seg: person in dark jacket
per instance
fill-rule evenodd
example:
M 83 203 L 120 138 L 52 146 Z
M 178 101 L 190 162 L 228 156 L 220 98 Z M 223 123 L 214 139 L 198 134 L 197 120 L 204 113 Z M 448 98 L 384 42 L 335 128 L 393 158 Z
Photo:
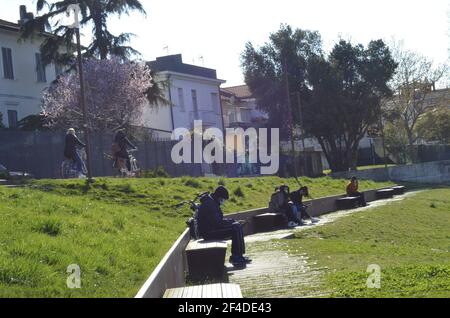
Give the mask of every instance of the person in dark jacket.
M 274 189 L 275 193 L 283 199 L 276 205 L 278 205 L 276 213 L 284 213 L 287 219 L 288 223 L 288 227 L 294 227 L 298 225 L 303 225 L 301 219 L 299 219 L 292 201 L 290 201 L 290 191 L 289 186 L 284 184 Z
M 229 199 L 229 195 L 227 189 L 220 185 L 213 193 L 202 198 L 198 213 L 198 225 L 199 235 L 206 240 L 213 240 L 232 239 L 232 246 L 231 250 L 232 254 L 229 261 L 236 267 L 245 267 L 247 263 L 251 261 L 249 258 L 244 256 L 245 252 L 245 245 L 243 232 L 241 224 L 233 219 L 229 219 L 223 218 L 223 213 L 220 206 L 224 204 L 225 200 Z
M 64 156 L 68 159 L 69 159 L 73 160 L 76 164 L 77 170 L 81 173 L 85 172 L 84 171 L 84 164 L 77 150 L 77 146 L 85 148 L 87 146 L 79 140 L 75 133 L 75 131 L 73 128 L 69 128 L 66 134 L 65 141 Z
M 307 210 L 307 206 L 303 204 L 303 196 L 309 197 L 309 191 L 308 187 L 304 186 L 298 189 L 298 190 L 290 192 L 290 199 L 293 203 L 294 213 L 296 213 L 299 220 L 303 223 L 303 219 L 307 218 L 308 217 L 311 221 L 311 223 L 315 223 L 319 222 L 319 219 L 311 216 L 307 213 L 306 208 Z
M 114 166 L 117 167 L 117 162 L 118 158 L 126 160 L 126 164 L 128 171 L 131 171 L 131 163 L 129 158 L 129 154 L 127 150 L 127 146 L 133 149 L 137 149 L 137 147 L 129 141 L 123 129 L 117 131 L 116 136 L 115 134 L 114 142 L 119 146 L 120 150 L 115 153 L 114 156 L 116 159 Z

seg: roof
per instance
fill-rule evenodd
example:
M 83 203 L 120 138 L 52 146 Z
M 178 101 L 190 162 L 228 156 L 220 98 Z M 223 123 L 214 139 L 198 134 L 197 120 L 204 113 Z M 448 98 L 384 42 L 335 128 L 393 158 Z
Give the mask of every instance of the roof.
M 0 19 L 0 29 L 3 29 L 11 31 L 20 32 L 20 25 L 17 23 L 15 23 Z M 54 35 L 46 31 L 42 32 L 39 32 L 40 35 L 42 35 L 50 37 L 54 36 Z
M 170 55 L 161 57 L 157 57 L 156 60 L 147 62 L 148 66 L 153 70 L 157 72 L 170 71 L 178 73 L 191 75 L 203 77 L 213 79 L 217 79 L 216 70 L 208 68 L 183 63 L 181 54 L 177 54 L 175 55 Z
M 19 24 L 15 23 L 0 19 L 0 28 L 2 28 L 18 30 L 20 29 Z
M 222 88 L 223 91 L 226 92 L 230 93 L 234 95 L 238 98 L 249 98 L 253 97 L 251 92 L 248 86 L 246 85 L 237 85 L 239 86 L 235 86 Z

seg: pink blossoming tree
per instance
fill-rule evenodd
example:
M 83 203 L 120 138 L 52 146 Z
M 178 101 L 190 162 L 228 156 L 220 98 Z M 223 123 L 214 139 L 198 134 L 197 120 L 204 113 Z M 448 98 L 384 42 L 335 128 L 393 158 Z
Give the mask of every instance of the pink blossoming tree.
M 85 83 L 86 110 L 88 115 L 88 123 L 92 131 L 110 131 L 118 128 L 139 125 L 144 108 L 148 100 L 155 101 L 159 99 L 159 92 L 152 78 L 149 67 L 144 63 L 136 62 L 122 62 L 116 58 L 105 60 L 88 59 L 83 62 Z M 80 101 L 80 90 L 78 72 L 70 72 L 59 77 L 43 95 L 43 110 L 48 126 L 54 128 L 65 128 L 72 127 L 80 129 L 83 125 L 83 118 Z

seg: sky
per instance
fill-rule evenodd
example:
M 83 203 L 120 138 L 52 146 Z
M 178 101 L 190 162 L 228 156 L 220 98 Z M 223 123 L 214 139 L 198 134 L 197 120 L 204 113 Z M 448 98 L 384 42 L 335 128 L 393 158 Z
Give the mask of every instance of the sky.
M 281 23 L 286 23 L 296 28 L 320 31 L 326 52 L 341 38 L 365 45 L 371 40 L 382 39 L 389 43 L 402 40 L 404 48 L 416 51 L 428 57 L 437 63 L 448 63 L 450 51 L 450 0 L 276 0 L 141 0 L 147 13 L 146 17 L 136 12 L 120 18 L 109 19 L 110 30 L 114 33 L 130 32 L 137 35 L 130 44 L 141 53 L 144 60 L 152 60 L 159 56 L 182 53 L 184 62 L 216 69 L 218 77 L 227 81 L 222 87 L 244 84 L 240 63 L 240 55 L 249 40 L 256 47 L 263 45 L 268 39 L 270 33 L 277 31 Z M 19 18 L 19 4 L 26 4 L 29 12 L 35 10 L 34 0 L 1 0 L 0 19 L 16 22 Z M 89 38 L 89 30 L 83 30 L 85 41 Z

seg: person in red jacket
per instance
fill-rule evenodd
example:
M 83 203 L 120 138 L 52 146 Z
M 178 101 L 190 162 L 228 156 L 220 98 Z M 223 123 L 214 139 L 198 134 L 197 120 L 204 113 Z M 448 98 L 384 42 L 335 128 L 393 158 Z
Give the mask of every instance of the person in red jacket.
M 350 197 L 358 197 L 360 207 L 361 206 L 366 206 L 365 198 L 363 193 L 358 192 L 358 181 L 356 177 L 354 176 L 352 176 L 346 188 L 347 196 Z

